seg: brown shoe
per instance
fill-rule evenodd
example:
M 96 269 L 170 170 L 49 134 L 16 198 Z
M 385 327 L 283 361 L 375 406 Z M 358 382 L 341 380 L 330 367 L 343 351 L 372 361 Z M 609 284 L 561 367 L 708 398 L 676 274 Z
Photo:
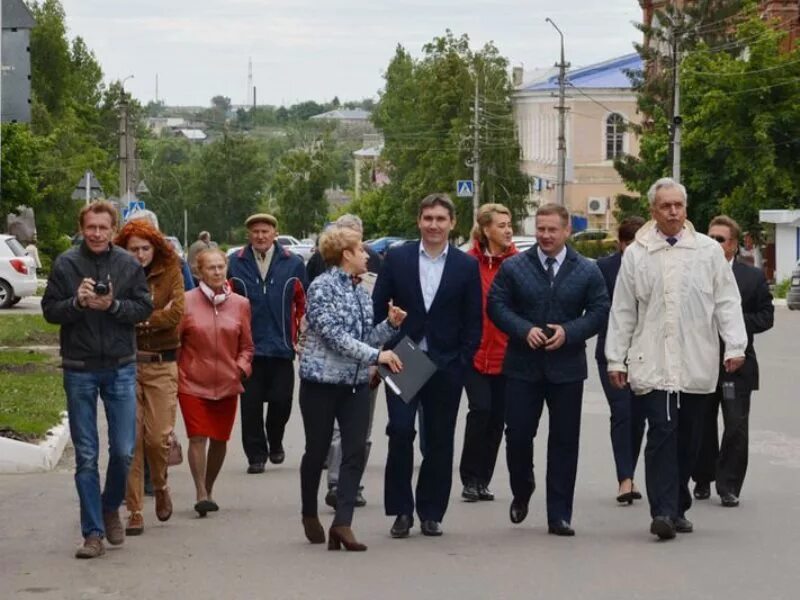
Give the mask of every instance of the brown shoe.
M 143 517 L 141 512 L 134 512 L 129 515 L 125 531 L 125 535 L 132 536 L 140 535 L 143 533 L 144 525 Z
M 115 511 L 109 512 L 103 514 L 103 518 L 105 527 L 105 533 L 108 543 L 112 545 L 119 545 L 123 544 L 125 537 L 125 532 L 119 514 L 119 510 Z
M 105 553 L 105 548 L 100 536 L 93 534 L 86 538 L 81 546 L 75 551 L 75 557 L 81 559 L 89 559 L 99 557 Z
M 173 507 L 169 491 L 169 488 L 166 487 L 160 490 L 155 490 L 154 494 L 155 496 L 155 509 L 158 520 L 163 522 L 169 520 L 173 512 Z
M 324 529 L 321 524 L 318 517 L 311 517 L 303 516 L 302 519 L 305 535 L 309 542 L 313 544 L 322 544 L 326 541 Z

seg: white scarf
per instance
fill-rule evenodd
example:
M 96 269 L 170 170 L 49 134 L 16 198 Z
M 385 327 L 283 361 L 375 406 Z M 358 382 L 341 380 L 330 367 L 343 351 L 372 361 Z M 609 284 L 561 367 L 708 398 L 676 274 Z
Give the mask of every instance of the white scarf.
M 210 300 L 215 307 L 225 302 L 232 292 L 231 288 L 227 281 L 223 284 L 222 293 L 217 293 L 204 282 L 201 281 L 199 286 L 203 294 Z

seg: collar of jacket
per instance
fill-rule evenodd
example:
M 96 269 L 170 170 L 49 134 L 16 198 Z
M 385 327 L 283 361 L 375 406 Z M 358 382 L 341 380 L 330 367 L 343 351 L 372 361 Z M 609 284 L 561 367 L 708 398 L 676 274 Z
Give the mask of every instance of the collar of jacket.
M 80 245 L 80 251 L 88 257 L 93 258 L 99 258 L 104 256 L 108 256 L 111 252 L 113 248 L 113 245 L 110 241 L 106 250 L 98 254 L 90 250 L 84 239 Z
M 659 234 L 655 220 L 650 220 L 637 231 L 635 238 L 636 242 L 644 246 L 649 253 L 660 251 L 671 247 L 664 237 Z M 686 220 L 684 224 L 684 229 L 674 248 L 696 249 L 698 244 L 698 235 L 693 225 L 690 221 Z
M 494 255 L 487 255 L 482 245 L 478 240 L 474 240 L 473 244 L 468 253 L 476 258 L 482 265 L 488 265 L 496 263 L 499 264 L 505 259 L 518 253 L 513 241 L 510 245 L 502 254 L 493 256 Z
M 252 261 L 255 265 L 255 253 L 252 248 L 252 244 L 248 244 L 240 249 L 237 254 L 237 258 L 248 260 Z M 284 248 L 276 241 L 273 242 L 275 249 L 275 256 L 279 259 L 286 258 L 291 254 L 288 250 Z

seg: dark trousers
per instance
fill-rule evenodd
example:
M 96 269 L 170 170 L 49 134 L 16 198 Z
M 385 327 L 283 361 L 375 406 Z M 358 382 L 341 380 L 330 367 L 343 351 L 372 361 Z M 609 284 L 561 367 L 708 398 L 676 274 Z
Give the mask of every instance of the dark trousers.
M 415 507 L 415 495 L 412 491 L 414 456 L 415 423 L 417 410 L 420 405 L 424 408 L 424 426 L 421 432 L 425 442 L 425 452 L 420 468 L 416 488 L 416 510 L 420 519 L 441 522 L 447 509 L 452 483 L 455 426 L 463 385 L 463 375 L 438 370 L 408 404 L 390 390 L 386 389 L 389 420 L 386 431 L 389 438 L 389 446 L 385 472 L 384 499 L 386 515 L 412 515 Z
M 626 479 L 633 479 L 640 452 L 645 426 L 645 419 L 642 404 L 635 396 L 628 386 L 620 390 L 611 385 L 607 370 L 607 363 L 598 361 L 598 370 L 601 383 L 610 408 L 610 433 L 618 483 Z
M 266 462 L 269 453 L 283 450 L 282 444 L 286 425 L 291 414 L 294 383 L 294 372 L 292 359 L 257 356 L 253 359 L 251 376 L 245 383 L 245 389 L 241 397 L 241 427 L 243 448 L 250 464 Z M 264 403 L 268 404 L 265 428 Z
M 648 424 L 647 440 L 645 450 L 645 468 L 647 492 L 651 516 L 683 517 L 692 505 L 692 498 L 687 485 L 697 459 L 702 437 L 702 421 L 708 394 L 671 393 L 656 390 L 637 398 L 642 404 Z
M 549 523 L 564 520 L 571 523 L 578 458 L 583 381 L 559 384 L 542 381 L 534 383 L 508 377 L 506 384 L 506 448 L 511 488 L 515 500 L 527 503 L 535 490 L 533 463 L 534 441 L 545 402 L 549 413 L 549 432 L 547 448 L 547 466 L 546 481 L 547 515 Z
M 466 375 L 465 382 L 469 411 L 467 415 L 462 454 L 460 464 L 460 475 L 463 485 L 475 484 L 488 486 L 492 478 L 504 429 L 505 393 L 505 375 L 486 375 L 472 369 Z
M 748 463 L 748 445 L 749 417 L 751 393 L 750 388 L 737 387 L 735 399 L 724 401 L 720 387 L 714 394 L 709 396 L 705 413 L 700 454 L 692 476 L 696 482 L 708 483 L 716 479 L 717 494 L 731 493 L 739 497 L 743 485 Z M 721 445 L 718 438 L 718 413 L 721 405 L 724 428 Z
M 327 384 L 301 381 L 299 400 L 306 438 L 305 451 L 300 466 L 301 482 L 302 516 L 318 516 L 318 495 L 322 470 L 332 439 L 334 420 L 338 423 L 340 429 L 342 457 L 337 488 L 337 507 L 332 526 L 349 526 L 352 522 L 355 500 L 365 465 L 367 433 L 370 415 L 369 389 L 367 383 L 359 386 Z

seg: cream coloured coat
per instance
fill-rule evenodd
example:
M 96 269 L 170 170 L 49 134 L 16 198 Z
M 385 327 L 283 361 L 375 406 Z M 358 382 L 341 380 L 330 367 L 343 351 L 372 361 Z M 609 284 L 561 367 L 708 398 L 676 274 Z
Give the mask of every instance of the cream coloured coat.
M 744 356 L 747 340 L 739 292 L 731 269 L 718 242 L 697 232 L 688 220 L 678 242 L 673 247 L 657 232 L 655 221 L 649 221 L 637 233 L 635 241 L 625 250 L 615 288 L 605 348 L 609 371 L 627 372 L 630 385 L 635 394 L 640 395 L 656 390 L 702 394 L 714 392 L 717 385 L 720 355 L 719 338 L 725 343 L 724 359 Z

